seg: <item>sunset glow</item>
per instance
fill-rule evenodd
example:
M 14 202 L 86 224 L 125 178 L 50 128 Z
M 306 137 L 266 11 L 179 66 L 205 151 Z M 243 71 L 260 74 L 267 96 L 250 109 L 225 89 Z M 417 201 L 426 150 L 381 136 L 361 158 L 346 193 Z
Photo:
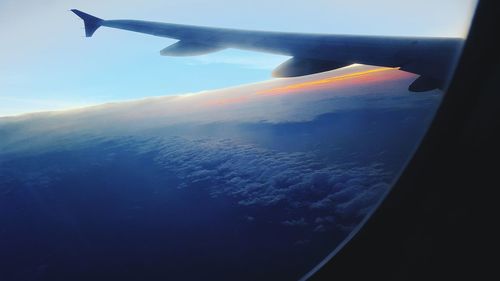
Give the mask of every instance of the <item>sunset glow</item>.
M 396 71 L 400 68 L 394 68 L 383 67 L 349 73 L 323 79 L 308 81 L 276 88 L 268 89 L 257 92 L 257 94 L 276 95 L 283 94 L 305 90 L 313 90 L 317 89 L 330 88 L 334 86 L 349 86 L 355 84 L 363 84 L 370 83 L 402 77 L 408 77 L 407 73 Z
M 328 74 L 316 74 L 320 76 L 312 76 L 305 78 L 310 80 L 304 81 L 304 78 L 295 78 L 285 79 L 280 82 L 289 82 L 284 85 L 277 80 L 263 87 L 261 87 L 249 95 L 237 96 L 216 96 L 201 102 L 202 106 L 212 107 L 225 106 L 258 100 L 273 96 L 293 94 L 309 94 L 319 90 L 337 90 L 345 88 L 352 88 L 366 86 L 384 85 L 384 82 L 394 81 L 402 79 L 407 79 L 415 75 L 413 74 L 399 70 L 399 68 L 381 67 L 366 66 L 360 65 L 352 65 L 349 69 L 345 68 L 341 70 L 332 72 Z

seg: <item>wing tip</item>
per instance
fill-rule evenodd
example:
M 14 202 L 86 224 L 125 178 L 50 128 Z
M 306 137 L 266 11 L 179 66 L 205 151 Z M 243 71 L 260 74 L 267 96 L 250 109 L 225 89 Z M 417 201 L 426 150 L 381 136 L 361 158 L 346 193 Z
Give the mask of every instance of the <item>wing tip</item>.
M 70 11 L 77 15 L 79 17 L 84 21 L 85 33 L 86 37 L 92 37 L 92 36 L 95 32 L 101 25 L 104 20 L 100 18 L 91 15 L 83 12 L 77 9 L 71 9 Z

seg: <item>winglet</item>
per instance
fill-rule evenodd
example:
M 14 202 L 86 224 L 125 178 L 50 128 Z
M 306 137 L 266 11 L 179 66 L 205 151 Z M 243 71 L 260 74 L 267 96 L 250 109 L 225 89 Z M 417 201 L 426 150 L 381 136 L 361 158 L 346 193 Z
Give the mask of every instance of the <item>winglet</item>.
M 84 22 L 86 37 L 91 37 L 94 33 L 101 25 L 103 21 L 103 19 L 98 18 L 88 14 L 80 11 L 76 9 L 72 9 L 71 11 L 81 18 Z

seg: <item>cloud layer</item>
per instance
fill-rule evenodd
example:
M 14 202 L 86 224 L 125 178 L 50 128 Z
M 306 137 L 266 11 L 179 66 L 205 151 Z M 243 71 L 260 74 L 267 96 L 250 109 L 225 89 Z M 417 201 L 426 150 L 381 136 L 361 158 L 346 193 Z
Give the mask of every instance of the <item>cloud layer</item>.
M 286 226 L 312 226 L 315 231 L 324 231 L 326 226 L 333 225 L 352 227 L 370 210 L 389 186 L 393 173 L 385 169 L 383 163 L 373 163 L 363 166 L 345 161 L 329 164 L 319 161 L 313 152 L 279 152 L 229 140 L 201 139 L 193 140 L 177 137 L 156 139 L 147 146 L 141 146 L 140 153 L 147 153 L 152 146 L 160 149 L 155 160 L 162 168 L 175 173 L 181 180 L 180 188 L 186 188 L 201 184 L 207 187 L 212 197 L 230 197 L 236 199 L 239 205 L 268 207 L 277 206 L 291 210 L 290 217 L 283 220 L 282 224 Z M 305 218 L 304 214 L 315 214 Z

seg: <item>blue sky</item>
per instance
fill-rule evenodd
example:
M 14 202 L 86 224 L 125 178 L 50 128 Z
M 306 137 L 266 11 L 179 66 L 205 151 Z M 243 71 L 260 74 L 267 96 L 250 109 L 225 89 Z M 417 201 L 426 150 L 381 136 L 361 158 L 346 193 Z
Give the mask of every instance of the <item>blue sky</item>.
M 83 38 L 83 22 L 67 10 L 77 8 L 105 19 L 125 18 L 211 26 L 274 31 L 385 35 L 455 36 L 465 36 L 476 0 L 424 0 L 414 1 L 392 0 L 332 0 L 290 1 L 270 0 L 239 1 L 219 0 L 146 1 L 132 0 L 124 1 L 54 0 L 40 1 L 28 0 L 22 1 L 0 0 L 0 34 L 2 41 L 0 48 L 0 116 L 12 115 L 29 112 L 69 108 L 93 104 L 155 96 L 189 93 L 255 82 L 270 79 L 271 70 L 287 58 L 285 57 L 233 50 L 197 57 L 181 58 L 161 57 L 159 51 L 175 41 L 169 39 L 104 28 L 98 30 L 93 38 Z

